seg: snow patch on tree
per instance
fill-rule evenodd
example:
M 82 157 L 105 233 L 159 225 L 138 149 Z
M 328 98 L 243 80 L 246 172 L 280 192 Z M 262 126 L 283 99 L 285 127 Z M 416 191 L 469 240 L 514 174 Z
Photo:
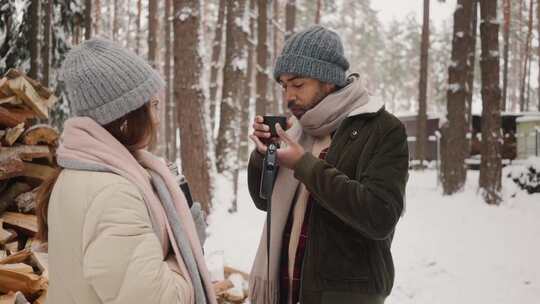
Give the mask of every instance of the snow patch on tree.
M 184 7 L 176 13 L 176 18 L 182 22 L 186 21 L 186 20 L 194 15 L 192 8 L 187 6 L 185 7 Z
M 246 71 L 247 69 L 248 61 L 247 63 L 247 58 L 244 56 L 240 57 L 235 57 L 232 59 L 231 66 L 232 66 L 234 70 Z
M 457 83 L 453 83 L 448 85 L 448 89 L 451 93 L 455 93 L 459 92 L 462 88 L 462 86 L 461 85 Z

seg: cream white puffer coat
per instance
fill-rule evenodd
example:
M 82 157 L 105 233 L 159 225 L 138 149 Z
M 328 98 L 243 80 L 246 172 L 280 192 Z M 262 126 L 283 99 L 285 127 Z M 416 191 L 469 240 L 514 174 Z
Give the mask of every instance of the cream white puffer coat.
M 185 295 L 189 293 L 190 287 L 184 278 L 180 276 L 172 258 L 165 261 L 159 241 L 153 230 L 147 208 L 136 186 L 121 176 L 111 173 L 70 170 L 66 169 L 61 174 L 54 187 L 48 209 L 49 241 L 49 286 L 47 300 L 47 304 L 87 304 L 108 303 L 112 304 L 143 303 L 194 303 L 191 295 L 187 301 Z

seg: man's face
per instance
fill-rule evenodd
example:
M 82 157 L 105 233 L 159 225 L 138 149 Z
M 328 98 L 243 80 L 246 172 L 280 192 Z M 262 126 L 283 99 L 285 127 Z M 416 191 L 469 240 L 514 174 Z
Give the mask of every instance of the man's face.
M 328 95 L 335 90 L 335 85 L 321 82 L 318 80 L 310 78 L 301 78 L 303 77 L 287 74 L 285 74 L 279 77 L 279 82 L 283 89 L 283 98 L 286 105 L 294 116 L 295 116 L 299 119 L 309 110 L 316 106 L 320 102 Z

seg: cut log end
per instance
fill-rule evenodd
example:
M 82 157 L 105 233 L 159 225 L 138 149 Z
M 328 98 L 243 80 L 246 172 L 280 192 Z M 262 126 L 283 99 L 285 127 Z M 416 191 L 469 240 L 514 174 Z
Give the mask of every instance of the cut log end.
M 56 145 L 59 137 L 59 132 L 54 128 L 47 125 L 35 125 L 27 130 L 24 134 L 22 140 L 24 144 L 29 145 L 36 145 L 40 144 L 51 145 Z

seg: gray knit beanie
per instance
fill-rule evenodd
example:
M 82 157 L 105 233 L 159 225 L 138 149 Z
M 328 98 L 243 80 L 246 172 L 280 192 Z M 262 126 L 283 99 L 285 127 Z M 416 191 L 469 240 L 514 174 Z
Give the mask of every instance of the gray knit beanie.
M 345 57 L 342 43 L 338 34 L 326 28 L 319 25 L 315 25 L 303 31 L 296 33 L 287 39 L 281 54 L 277 59 L 274 70 L 274 77 L 277 81 L 282 74 L 290 74 L 317 79 L 326 83 L 331 83 L 341 87 L 346 86 L 346 72 L 349 67 L 349 63 Z
M 156 71 L 143 59 L 132 52 L 107 39 L 101 38 L 93 38 L 82 43 L 69 52 L 63 64 L 61 73 L 64 81 L 71 110 L 74 116 L 84 116 L 92 118 L 101 125 L 107 124 L 144 105 L 164 87 L 164 82 Z

